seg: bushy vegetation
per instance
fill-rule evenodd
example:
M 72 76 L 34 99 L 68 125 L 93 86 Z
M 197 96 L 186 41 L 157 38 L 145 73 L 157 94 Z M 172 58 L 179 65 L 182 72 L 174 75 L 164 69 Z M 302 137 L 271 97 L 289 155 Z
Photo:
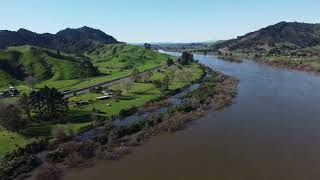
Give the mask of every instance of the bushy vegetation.
M 20 110 L 16 106 L 12 105 L 2 105 L 2 107 L 0 107 L 0 125 L 10 131 L 17 132 L 19 132 L 25 127 L 26 123 L 25 119 L 22 118 L 22 114 Z
M 36 142 L 29 144 L 22 148 L 22 147 L 17 148 L 17 149 L 12 152 L 7 154 L 2 158 L 0 160 L 0 179 L 7 180 L 16 178 L 20 174 L 29 172 L 40 164 L 40 162 L 36 155 L 36 153 L 43 151 L 46 147 L 47 145 L 47 141 L 38 141 L 40 142 Z
M 96 146 L 94 142 L 89 140 L 89 141 L 80 142 L 72 141 L 62 144 L 56 151 L 52 152 L 47 155 L 47 160 L 52 163 L 64 162 L 67 157 L 67 162 L 71 164 L 68 165 L 75 165 L 79 164 L 81 160 L 80 161 L 76 163 L 72 163 L 71 161 L 76 161 L 76 159 L 82 159 L 82 158 L 87 159 L 91 158 L 95 156 L 96 148 Z
M 63 94 L 59 92 L 58 91 L 57 89 L 53 88 L 43 87 L 45 88 L 42 88 L 38 91 L 32 91 L 28 98 L 29 100 L 27 101 L 31 107 L 30 108 L 35 115 L 38 120 L 55 120 L 55 119 L 63 117 L 68 107 L 67 103 L 68 103 L 64 98 Z M 29 114 L 29 111 L 24 113 Z

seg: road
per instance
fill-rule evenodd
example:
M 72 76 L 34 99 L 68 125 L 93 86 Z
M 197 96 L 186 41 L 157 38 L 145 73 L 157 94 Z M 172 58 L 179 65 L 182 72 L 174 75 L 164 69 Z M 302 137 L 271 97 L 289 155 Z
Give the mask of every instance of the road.
M 110 81 L 108 81 L 93 85 L 83 88 L 78 89 L 65 92 L 63 92 L 65 98 L 74 97 L 72 96 L 88 93 L 90 92 L 90 89 L 101 86 L 105 88 L 108 87 L 118 84 L 122 81 L 128 80 L 132 80 L 133 79 L 133 75 L 129 75 L 124 77 L 115 79 Z M 154 72 L 160 69 L 165 68 L 168 66 L 166 65 L 162 65 L 164 66 L 159 66 L 152 69 L 147 70 L 139 73 L 138 76 L 141 76 L 146 75 L 147 72 L 150 71 Z

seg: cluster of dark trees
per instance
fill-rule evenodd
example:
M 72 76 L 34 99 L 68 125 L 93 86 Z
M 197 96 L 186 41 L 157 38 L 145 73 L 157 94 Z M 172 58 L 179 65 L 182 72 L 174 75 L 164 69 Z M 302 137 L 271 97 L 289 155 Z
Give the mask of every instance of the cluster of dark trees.
M 188 52 L 183 52 L 181 58 L 178 59 L 178 62 L 182 65 L 188 65 L 192 63 L 194 61 L 193 54 L 192 54 Z
M 67 100 L 63 96 L 57 89 L 53 88 L 44 87 L 37 91 L 32 91 L 29 95 L 23 94 L 19 101 L 17 105 L 2 105 L 0 108 L 0 125 L 8 130 L 18 132 L 22 130 L 25 126 L 29 122 L 33 120 L 44 121 L 55 120 L 59 118 L 63 117 L 68 108 Z
M 40 141 L 29 144 L 24 147 L 19 147 L 10 153 L 8 153 L 1 158 L 0 161 L 0 179 L 3 180 L 15 179 L 20 175 L 25 172 L 29 172 L 35 168 L 40 165 L 41 161 L 40 160 L 35 154 L 36 154 L 42 151 L 47 147 L 48 143 L 45 139 Z
M 151 49 L 152 47 L 152 45 L 148 43 L 145 43 L 144 45 L 145 49 Z
M 174 65 L 174 63 L 173 59 L 169 58 L 168 57 L 166 64 L 168 65 L 166 66 L 170 66 Z

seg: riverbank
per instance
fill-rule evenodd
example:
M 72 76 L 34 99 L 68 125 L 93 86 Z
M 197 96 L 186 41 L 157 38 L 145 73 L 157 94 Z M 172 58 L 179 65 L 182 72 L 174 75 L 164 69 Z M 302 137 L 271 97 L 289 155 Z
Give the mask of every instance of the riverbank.
M 267 56 L 256 54 L 248 54 L 232 52 L 228 52 L 230 53 L 222 53 L 224 54 L 215 53 L 215 55 L 217 55 L 219 59 L 226 60 L 232 62 L 236 62 L 241 63 L 243 59 L 245 59 L 254 60 L 255 62 L 262 63 L 275 67 L 283 68 L 300 71 L 308 72 L 312 72 L 319 73 L 320 71 L 320 61 L 319 57 L 299 57 L 277 56 Z
M 271 58 L 261 58 L 256 60 L 257 62 L 261 62 L 272 66 L 275 67 L 277 67 L 289 69 L 300 71 L 309 72 L 319 73 L 320 71 L 320 59 L 318 58 L 306 58 L 302 59 L 298 58 L 282 57 L 273 57 Z
M 236 77 L 240 80 L 237 96 L 233 100 L 232 106 L 216 112 L 209 111 L 199 120 L 188 123 L 184 130 L 173 133 L 164 133 L 149 140 L 142 146 L 133 149 L 131 154 L 115 162 L 111 161 L 99 160 L 94 167 L 70 170 L 63 177 L 67 180 L 80 180 L 93 179 L 97 180 L 112 179 L 128 179 L 133 180 L 150 179 L 154 180 L 173 179 L 193 180 L 198 179 L 204 180 L 221 179 L 243 179 L 250 180 L 265 179 L 298 180 L 305 179 L 316 180 L 320 178 L 318 168 L 320 163 L 318 155 L 320 151 L 319 130 L 319 107 L 320 97 L 317 93 L 320 89 L 320 77 L 314 74 L 275 68 L 262 64 L 258 64 L 253 61 L 245 61 L 240 64 L 231 63 L 219 60 L 216 56 L 209 56 L 195 55 L 200 62 L 220 72 Z
M 65 169 L 78 167 L 82 165 L 88 165 L 88 162 L 93 162 L 97 159 L 104 159 L 110 161 L 117 160 L 130 153 L 130 148 L 139 145 L 141 145 L 151 137 L 164 132 L 174 132 L 183 129 L 188 122 L 195 120 L 204 115 L 209 109 L 220 109 L 230 104 L 235 94 L 238 81 L 233 78 L 214 71 L 210 71 L 208 76 L 201 80 L 199 88 L 189 93 L 184 96 L 184 102 L 176 107 L 172 107 L 165 112 L 157 114 L 151 114 L 143 120 L 126 127 L 120 127 L 114 128 L 110 127 L 110 124 L 104 124 L 104 133 L 101 134 L 83 142 L 75 141 L 68 142 L 62 145 L 55 151 L 47 155 L 52 163 L 56 163 L 58 166 L 44 166 L 35 173 L 35 178 L 61 175 L 61 170 L 57 169 Z M 163 104 L 168 104 L 166 98 L 163 102 Z M 162 103 L 160 101 L 157 106 Z

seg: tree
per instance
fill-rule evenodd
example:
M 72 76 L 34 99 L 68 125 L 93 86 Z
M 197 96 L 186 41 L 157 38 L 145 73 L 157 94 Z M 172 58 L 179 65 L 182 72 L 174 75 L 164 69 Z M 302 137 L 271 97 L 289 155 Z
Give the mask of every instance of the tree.
M 90 60 L 86 60 L 82 61 L 80 65 L 81 73 L 81 77 L 85 78 L 87 77 L 99 75 L 99 71 L 98 68 L 93 65 Z
M 168 90 L 169 89 L 170 77 L 167 75 L 166 75 L 163 80 L 161 84 L 161 91 L 164 92 Z
M 150 82 L 150 78 L 153 76 L 153 72 L 151 71 L 147 71 L 145 75 L 144 76 L 144 81 L 146 82 Z
M 174 61 L 170 58 L 168 58 L 166 63 L 168 67 L 169 66 L 170 66 L 174 65 Z
M 0 125 L 10 131 L 19 132 L 24 128 L 26 124 L 25 120 L 21 117 L 21 112 L 17 107 L 13 105 L 9 105 L 7 106 L 3 105 L 0 109 Z
M 33 91 L 30 95 L 30 104 L 32 105 L 33 111 L 39 119 L 48 120 L 52 118 L 59 118 L 63 116 L 67 109 L 67 100 L 64 99 L 64 95 L 60 93 L 57 89 L 53 88 L 50 88 L 46 86 L 38 91 Z
M 183 56 L 179 59 L 179 63 L 182 65 L 187 65 L 191 64 L 194 60 L 193 59 L 193 55 L 192 54 L 187 52 L 183 52 L 182 55 Z
M 148 43 L 145 43 L 144 45 L 145 49 L 151 49 L 152 45 Z
M 120 85 L 121 89 L 125 90 L 126 92 L 127 93 L 128 93 L 130 89 L 131 89 L 133 85 L 133 81 L 131 80 L 125 80 L 123 81 L 122 81 Z
M 176 70 L 174 73 L 174 77 L 180 81 L 183 81 L 185 77 L 184 76 L 184 70 Z
M 122 94 L 123 93 L 122 90 L 117 89 L 119 90 L 115 90 L 111 91 L 113 92 L 113 97 L 115 98 L 119 98 Z
M 19 100 L 19 105 L 24 114 L 26 115 L 28 120 L 31 120 L 31 115 L 32 107 L 30 103 L 30 100 L 27 94 L 25 93 L 24 92 Z
M 172 67 L 168 68 L 169 71 L 167 75 L 168 75 L 170 80 L 174 80 L 176 76 L 177 75 L 175 75 L 178 70 L 175 66 L 170 66 Z

